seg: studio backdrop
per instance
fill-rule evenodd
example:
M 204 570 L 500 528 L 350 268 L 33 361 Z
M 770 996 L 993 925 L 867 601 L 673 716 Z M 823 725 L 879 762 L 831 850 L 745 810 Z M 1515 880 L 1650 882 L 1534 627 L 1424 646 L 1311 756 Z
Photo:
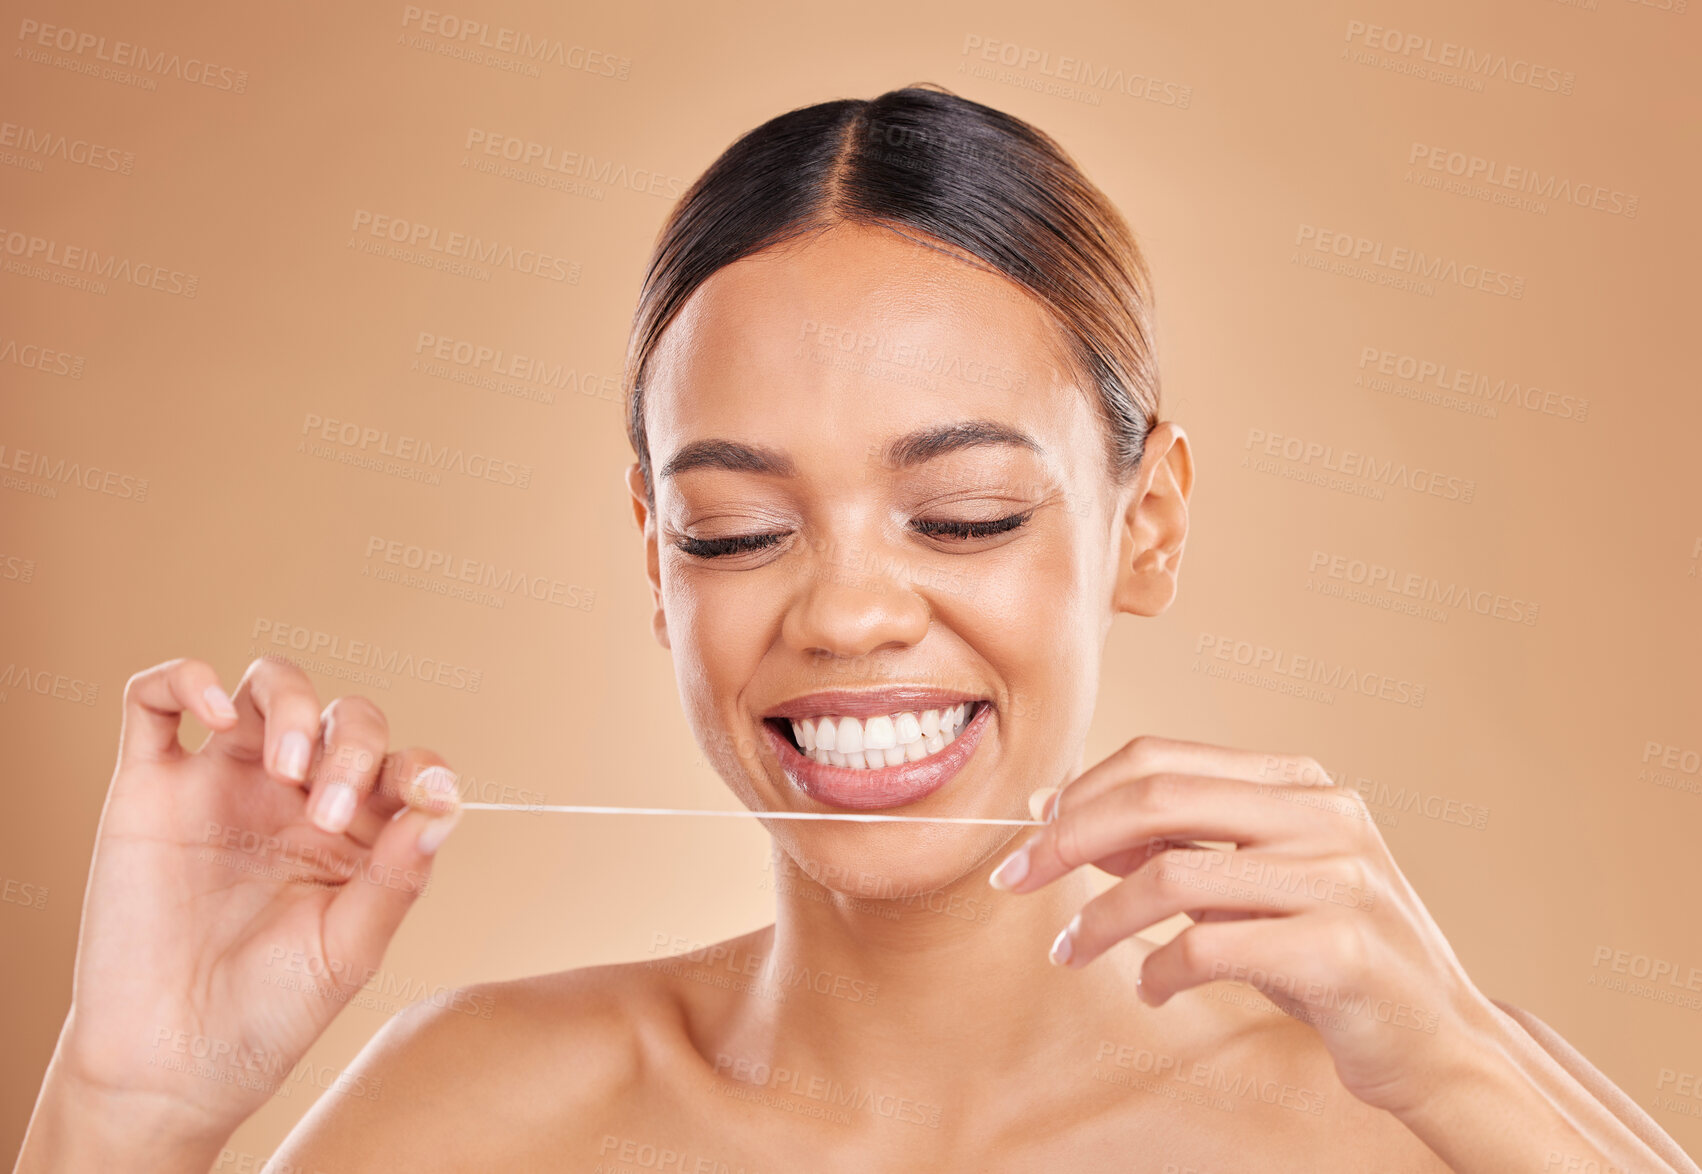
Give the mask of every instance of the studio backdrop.
M 1692 1152 L 1702 1152 L 1702 962 L 1695 842 L 1702 833 L 1702 403 L 1695 386 L 1700 20 L 1687 0 L 1518 0 L 1508 3 L 880 3 L 804 12 L 793 4 L 316 3 L 258 8 L 26 0 L 5 18 L 0 106 L 0 717 L 7 813 L 1 824 L 0 1154 L 15 1154 L 68 1001 L 80 905 L 130 673 L 177 655 L 209 659 L 230 686 L 257 655 L 289 656 L 329 698 L 360 692 L 385 709 L 395 746 L 428 745 L 449 759 L 471 801 L 733 807 L 686 726 L 668 654 L 653 641 L 641 546 L 628 500 L 620 377 L 630 318 L 656 231 L 689 182 L 739 134 L 792 107 L 930 81 L 1028 120 L 1060 141 L 1129 220 L 1155 276 L 1164 415 L 1188 431 L 1199 469 L 1179 599 L 1160 619 L 1121 618 L 1111 637 L 1089 762 L 1141 732 L 1312 755 L 1365 798 L 1386 839 L 1481 989 L 1547 1019 Z M 467 813 L 377 973 L 225 1154 L 221 1169 L 255 1169 L 387 1017 L 422 998 L 450 1002 L 466 983 L 678 952 L 763 925 L 783 884 L 753 821 Z M 798 344 L 876 378 L 920 383 L 963 375 L 805 323 Z M 254 846 L 212 830 L 205 851 L 263 867 Z M 278 982 L 311 978 L 283 957 Z

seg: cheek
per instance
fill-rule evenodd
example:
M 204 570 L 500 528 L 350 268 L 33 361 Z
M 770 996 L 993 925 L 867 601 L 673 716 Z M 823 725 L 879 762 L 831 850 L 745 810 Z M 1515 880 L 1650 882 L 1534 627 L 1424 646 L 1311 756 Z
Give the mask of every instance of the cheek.
M 730 705 L 747 682 L 752 680 L 779 624 L 781 602 L 762 581 L 762 575 L 702 574 L 665 574 L 663 581 L 663 598 L 671 647 L 684 702 L 700 729 L 718 728 L 724 720 L 715 711 Z
M 1001 704 L 1008 718 L 1022 719 L 1030 734 L 1068 737 L 1078 724 L 1067 719 L 1085 696 L 1088 709 L 1097 684 L 1104 595 L 1100 556 L 1081 534 L 1067 533 L 1047 542 L 1011 546 L 1009 557 L 978 569 L 955 597 L 939 599 L 940 617 L 990 666 L 999 685 L 1010 692 Z

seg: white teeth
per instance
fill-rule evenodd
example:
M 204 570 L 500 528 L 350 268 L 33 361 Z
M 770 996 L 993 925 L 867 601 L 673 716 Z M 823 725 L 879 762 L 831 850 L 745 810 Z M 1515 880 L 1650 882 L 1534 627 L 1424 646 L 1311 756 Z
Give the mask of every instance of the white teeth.
M 882 715 L 871 717 L 863 724 L 865 749 L 885 749 L 900 745 L 892 717 Z
M 855 769 L 881 769 L 919 761 L 939 752 L 960 734 L 968 719 L 974 703 L 962 703 L 950 707 L 872 716 L 862 720 L 849 716 L 826 715 L 811 719 L 791 719 L 793 735 L 806 756 L 819 763 Z

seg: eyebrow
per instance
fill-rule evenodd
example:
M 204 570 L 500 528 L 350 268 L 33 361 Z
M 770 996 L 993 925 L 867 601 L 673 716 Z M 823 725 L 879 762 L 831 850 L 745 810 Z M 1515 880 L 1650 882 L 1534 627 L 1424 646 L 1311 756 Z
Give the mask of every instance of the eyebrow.
M 1042 455 L 1041 445 L 1024 431 L 994 421 L 972 420 L 917 431 L 895 439 L 886 448 L 883 463 L 892 468 L 906 469 L 955 451 L 978 446 L 997 445 L 1020 447 Z M 724 439 L 708 439 L 689 443 L 672 456 L 660 472 L 664 478 L 695 469 L 708 468 L 785 477 L 797 476 L 797 467 L 789 457 L 775 450 Z
M 1001 445 L 1025 448 L 1037 454 L 1044 454 L 1040 444 L 1026 433 L 1007 425 L 988 420 L 973 420 L 935 428 L 921 430 L 896 439 L 887 446 L 884 463 L 895 468 L 907 468 L 957 450 L 986 445 Z
M 662 468 L 661 475 L 666 478 L 692 469 L 709 468 L 790 477 L 796 475 L 796 466 L 788 457 L 774 450 L 723 439 L 707 439 L 687 444 L 670 458 Z

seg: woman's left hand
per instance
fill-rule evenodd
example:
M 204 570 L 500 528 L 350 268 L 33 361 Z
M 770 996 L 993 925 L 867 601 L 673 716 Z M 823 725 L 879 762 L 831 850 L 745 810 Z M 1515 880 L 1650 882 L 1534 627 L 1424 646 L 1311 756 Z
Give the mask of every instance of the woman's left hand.
M 1245 982 L 1321 1033 L 1344 1087 L 1368 1104 L 1396 1112 L 1420 1102 L 1473 1059 L 1494 1033 L 1494 1006 L 1472 983 L 1434 921 L 1397 866 L 1358 792 L 1334 787 L 1317 761 L 1143 735 L 1053 794 L 1035 796 L 1051 810 L 1047 823 L 995 871 L 990 883 L 1017 893 L 1031 892 L 1088 863 L 1125 879 L 1088 902 L 1053 944 L 1053 961 L 1073 967 L 1085 965 L 1122 940 L 1183 911 L 1196 922 L 1144 959 L 1139 988 L 1142 1001 L 1156 1007 L 1186 988 L 1218 980 Z M 1201 846 L 1200 841 L 1228 842 L 1229 847 Z

